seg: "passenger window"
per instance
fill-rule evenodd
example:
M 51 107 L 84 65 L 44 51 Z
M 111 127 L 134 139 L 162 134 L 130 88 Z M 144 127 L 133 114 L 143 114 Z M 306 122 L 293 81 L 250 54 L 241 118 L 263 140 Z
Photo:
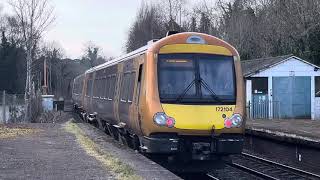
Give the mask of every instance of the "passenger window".
M 121 96 L 121 102 L 126 102 L 127 100 L 127 94 L 128 90 L 126 89 L 128 89 L 127 84 L 128 86 L 128 73 L 124 73 L 122 80 L 121 87 L 120 98 Z
M 112 100 L 113 99 L 115 95 L 116 81 L 116 75 L 112 75 L 110 79 L 110 99 Z
M 98 79 L 95 79 L 93 83 L 94 83 L 93 90 L 93 97 L 97 97 L 97 91 L 98 87 L 97 89 L 98 83 Z
M 98 84 L 99 82 L 98 87 L 98 94 L 99 98 L 103 98 L 103 81 L 104 83 L 103 79 L 99 79 Z
M 85 94 L 89 97 L 90 97 L 92 93 L 91 89 L 92 91 L 92 80 L 90 80 L 92 79 L 88 80 L 87 85 L 87 94 Z
M 82 94 L 83 82 L 83 80 L 81 80 L 80 85 L 79 94 Z
M 74 93 L 77 94 L 79 93 L 79 85 L 77 81 L 76 81 L 74 89 Z
M 111 77 L 106 77 L 108 78 L 104 79 L 104 84 L 105 82 L 104 89 L 104 98 L 108 98 L 109 94 L 109 86 L 110 80 L 109 82 L 110 78 Z
M 96 85 L 97 88 L 96 93 L 96 97 L 100 97 L 100 91 L 101 83 L 101 79 L 98 79 L 97 82 L 97 87 Z
M 107 79 L 109 79 L 108 82 L 108 99 L 111 100 L 113 99 L 113 92 L 114 86 L 113 77 L 111 76 Z
M 130 79 L 128 85 L 128 102 L 132 102 L 133 98 L 134 89 L 135 81 L 135 77 L 136 73 L 134 72 L 132 73 L 131 73 L 129 77 L 130 77 Z

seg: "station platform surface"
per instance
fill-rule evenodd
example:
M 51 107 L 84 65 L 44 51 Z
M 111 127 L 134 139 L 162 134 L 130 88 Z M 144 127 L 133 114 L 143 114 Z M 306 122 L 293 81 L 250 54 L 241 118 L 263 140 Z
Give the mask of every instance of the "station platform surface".
M 111 136 L 107 136 L 104 132 L 99 130 L 91 125 L 77 121 L 77 116 L 72 113 L 61 113 L 55 112 L 52 117 L 48 115 L 44 116 L 50 118 L 40 118 L 36 121 L 41 123 L 9 124 L 0 124 L 0 180 L 5 179 L 25 179 L 29 180 L 40 179 L 53 180 L 57 179 L 61 180 L 78 179 L 92 179 L 107 180 L 120 179 L 124 176 L 119 176 L 119 172 L 126 176 L 132 174 L 130 177 L 137 177 L 132 179 L 180 179 L 176 175 L 142 155 L 114 140 Z M 68 124 L 73 127 L 78 127 L 73 132 L 66 130 Z
M 261 136 L 273 138 L 278 140 L 298 143 L 311 145 L 320 148 L 320 120 L 300 119 L 248 119 L 246 122 L 246 133 L 248 134 Z

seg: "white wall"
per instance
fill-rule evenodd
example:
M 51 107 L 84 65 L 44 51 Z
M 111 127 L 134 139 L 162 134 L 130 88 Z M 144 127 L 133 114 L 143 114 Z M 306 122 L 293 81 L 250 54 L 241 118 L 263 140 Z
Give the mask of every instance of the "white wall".
M 315 112 L 314 115 L 315 116 L 314 119 L 319 120 L 320 120 L 320 97 L 316 97 L 315 100 L 315 104 L 314 102 L 315 106 L 314 111 Z
M 314 66 L 310 65 L 293 57 L 286 61 L 269 68 L 256 74 L 250 77 L 268 77 L 268 82 L 269 100 L 272 100 L 272 77 L 277 77 L 298 76 L 310 76 L 311 78 L 311 118 L 315 120 L 315 117 L 320 117 L 320 111 L 318 110 L 318 106 L 316 106 L 317 101 L 315 101 L 315 95 L 314 76 L 320 76 L 320 70 L 316 71 L 314 71 Z M 247 99 L 251 100 L 252 94 L 251 96 L 251 81 L 250 84 L 246 83 L 247 84 Z M 270 105 L 270 109 L 269 114 L 270 118 L 272 115 L 272 105 Z M 249 93 L 248 90 L 250 87 L 250 91 Z M 248 89 L 249 84 L 250 86 Z
M 0 124 L 5 123 L 7 123 L 9 119 L 10 114 L 9 113 L 9 106 L 6 106 L 4 109 L 2 105 L 0 105 Z M 3 111 L 5 108 L 5 119 L 3 119 Z
M 314 67 L 301 61 L 294 58 L 291 58 L 291 59 L 275 66 L 258 73 L 252 76 L 253 77 L 265 77 L 276 76 L 274 77 L 289 76 L 293 75 L 296 76 L 320 76 L 320 71 L 319 69 L 316 73 L 314 70 Z

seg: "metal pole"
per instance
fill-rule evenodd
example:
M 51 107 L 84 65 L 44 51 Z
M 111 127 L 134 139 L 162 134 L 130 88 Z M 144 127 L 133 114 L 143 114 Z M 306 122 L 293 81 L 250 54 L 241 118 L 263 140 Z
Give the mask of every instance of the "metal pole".
M 43 92 L 45 96 L 47 93 L 47 67 L 46 63 L 47 65 L 46 58 L 44 58 L 44 68 L 43 66 L 44 70 L 44 81 Z
M 6 94 L 4 89 L 3 93 L 2 104 L 3 109 L 2 114 L 2 118 L 3 116 L 2 121 L 4 123 L 6 123 L 6 103 L 5 98 Z

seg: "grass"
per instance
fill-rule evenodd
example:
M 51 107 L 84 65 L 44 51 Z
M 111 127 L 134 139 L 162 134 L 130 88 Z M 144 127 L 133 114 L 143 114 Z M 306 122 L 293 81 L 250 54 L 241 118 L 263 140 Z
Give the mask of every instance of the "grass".
M 8 127 L 4 125 L 0 125 L 0 139 L 2 139 L 13 138 L 19 136 L 24 136 L 38 132 L 40 131 L 37 129 L 21 127 Z
M 77 124 L 72 122 L 73 121 L 68 121 L 65 125 L 64 127 L 66 131 L 71 133 L 75 135 L 77 141 L 80 145 L 86 152 L 89 155 L 93 157 L 99 161 L 104 165 L 106 169 L 110 171 L 117 179 L 122 180 L 142 180 L 143 178 L 135 174 L 134 169 L 132 168 L 128 165 L 122 162 L 111 154 L 107 152 L 102 150 L 99 146 L 85 135 L 81 128 L 79 128 Z

